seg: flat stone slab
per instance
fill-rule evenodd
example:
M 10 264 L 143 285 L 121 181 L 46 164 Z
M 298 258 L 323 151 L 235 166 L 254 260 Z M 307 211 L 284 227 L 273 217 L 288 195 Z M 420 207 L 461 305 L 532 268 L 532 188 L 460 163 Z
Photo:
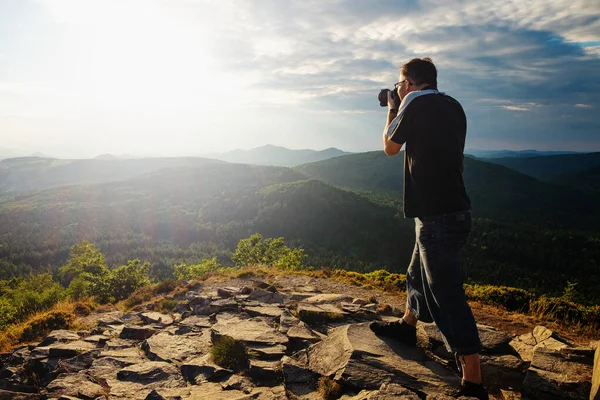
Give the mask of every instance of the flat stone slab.
M 142 348 L 149 359 L 155 361 L 164 361 L 168 362 L 177 361 L 181 361 L 201 355 L 205 354 L 209 351 L 211 346 L 210 335 L 207 330 L 206 334 L 176 335 L 170 334 L 166 332 L 161 332 L 145 340 L 142 344 Z
M 327 338 L 308 349 L 308 369 L 322 376 L 328 376 L 333 379 L 359 389 L 379 389 L 381 385 L 387 381 L 430 394 L 442 393 L 453 388 L 459 384 L 456 376 L 442 365 L 430 360 L 421 349 L 405 346 L 398 342 L 390 339 L 383 340 L 374 334 L 369 327 L 369 323 L 362 323 L 339 327 L 331 330 Z
M 570 348 L 554 351 L 540 347 L 535 349 L 534 354 L 523 384 L 523 394 L 536 398 L 586 399 L 590 396 L 593 365 L 593 351 L 588 348 L 580 349 Z
M 169 315 L 156 312 L 145 312 L 140 315 L 145 324 L 155 324 L 170 325 L 174 322 L 173 317 Z
M 147 326 L 125 326 L 121 332 L 119 337 L 123 339 L 130 339 L 143 340 L 149 338 L 157 332 L 153 327 Z
M 64 343 L 72 341 L 77 341 L 81 339 L 77 333 L 65 330 L 55 330 L 49 334 L 40 342 L 38 346 L 41 347 L 47 346 L 54 343 L 59 342 Z
M 49 350 L 49 356 L 52 357 L 69 358 L 74 357 L 80 354 L 85 352 L 96 348 L 95 344 L 79 340 L 67 343 L 61 343 L 50 345 Z
M 130 381 L 143 384 L 151 383 L 161 381 L 170 381 L 173 387 L 185 386 L 183 378 L 179 372 L 179 369 L 171 364 L 164 362 L 147 361 L 137 364 L 131 365 L 120 370 L 117 374 L 117 379 L 124 381 Z
M 54 380 L 47 385 L 46 390 L 51 397 L 71 396 L 75 398 L 84 398 L 89 399 L 100 398 L 108 394 L 109 389 L 89 380 L 84 373 L 78 373 L 76 374 L 61 374 Z
M 319 294 L 312 296 L 308 298 L 303 301 L 304 303 L 313 304 L 338 304 L 343 302 L 346 303 L 351 303 L 355 299 L 351 296 L 342 294 L 331 294 Z
M 309 324 L 313 323 L 334 322 L 344 319 L 346 317 L 347 313 L 331 304 L 326 304 L 326 303 L 317 305 L 300 303 L 297 308 L 298 316 L 301 320 Z
M 271 292 L 261 289 L 254 289 L 248 296 L 248 300 L 271 304 L 276 303 L 281 303 L 284 301 L 284 297 L 280 293 L 276 292 Z
M 290 339 L 305 340 L 314 343 L 320 341 L 321 337 L 315 333 L 312 329 L 303 322 L 299 321 L 297 325 L 293 327 L 288 330 L 287 335 Z
M 500 331 L 493 327 L 481 324 L 477 324 L 478 329 L 481 342 L 483 346 L 483 352 L 498 354 L 507 354 L 514 353 L 513 349 L 510 345 L 512 338 L 505 333 Z M 442 334 L 434 323 L 419 323 L 427 334 L 430 343 L 434 348 L 438 346 L 444 347 L 439 353 L 436 351 L 437 354 L 443 357 L 452 356 L 445 349 L 445 345 L 443 341 Z
M 181 368 L 181 372 L 186 381 L 196 385 L 201 385 L 203 382 L 219 380 L 233 373 L 232 372 L 213 363 L 210 354 L 207 354 L 200 357 L 193 358 L 182 363 Z
M 265 305 L 267 306 L 257 306 L 245 307 L 244 310 L 249 315 L 253 317 L 260 316 L 275 318 L 280 317 L 283 311 L 281 308 L 274 306 Z
M 242 319 L 236 315 L 226 314 L 217 315 L 217 323 L 212 326 L 212 331 L 219 336 L 229 336 L 240 341 L 250 343 L 275 344 L 286 344 L 290 341 L 287 336 L 279 332 L 268 324 L 264 319 L 257 317 L 250 319 Z

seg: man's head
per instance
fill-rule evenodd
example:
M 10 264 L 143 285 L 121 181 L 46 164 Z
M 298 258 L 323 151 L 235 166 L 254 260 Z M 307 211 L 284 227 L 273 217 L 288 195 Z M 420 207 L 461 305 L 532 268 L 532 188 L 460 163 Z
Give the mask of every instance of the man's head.
M 416 58 L 401 66 L 399 82 L 396 84 L 396 88 L 401 99 L 409 93 L 413 91 L 420 90 L 424 87 L 428 86 L 437 87 L 437 69 L 430 58 Z

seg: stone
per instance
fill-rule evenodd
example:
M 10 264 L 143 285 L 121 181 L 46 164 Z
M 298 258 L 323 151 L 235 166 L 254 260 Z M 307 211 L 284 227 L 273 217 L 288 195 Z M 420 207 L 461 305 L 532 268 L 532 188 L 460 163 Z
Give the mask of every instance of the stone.
M 295 287 L 295 289 L 296 291 L 309 293 L 309 294 L 320 293 L 320 290 L 314 286 L 308 285 L 299 285 Z
M 165 326 L 173 324 L 174 320 L 170 315 L 168 315 L 156 312 L 146 312 L 139 315 L 145 324 L 159 324 Z
M 350 303 L 353 301 L 353 297 L 348 295 L 340 294 L 334 294 L 328 293 L 326 294 L 318 294 L 307 298 L 304 302 L 308 304 L 338 304 L 343 302 Z
M 296 325 L 299 321 L 289 310 L 283 310 L 281 313 L 280 318 L 280 322 L 279 331 L 283 333 L 287 333 L 289 329 Z
M 566 348 L 559 351 L 549 350 L 539 346 L 534 352 L 532 360 L 523 383 L 523 395 L 535 398 L 587 399 L 590 394 L 593 363 L 593 351 L 588 348 Z
M 268 361 L 251 359 L 250 361 L 249 374 L 254 382 L 262 386 L 273 386 L 281 384 L 283 378 L 281 366 L 281 361 Z
M 308 368 L 319 375 L 327 376 L 346 385 L 359 389 L 379 389 L 382 384 L 386 382 L 397 383 L 410 389 L 428 394 L 440 393 L 451 389 L 458 385 L 458 378 L 443 366 L 431 360 L 421 349 L 405 346 L 395 340 L 389 339 L 384 340 L 371 331 L 367 322 L 359 324 L 347 325 L 332 329 L 326 339 L 310 347 L 308 351 Z
M 280 293 L 276 292 L 271 292 L 261 289 L 255 289 L 248 295 L 248 300 L 258 301 L 259 302 L 271 304 L 276 303 L 281 303 L 284 301 L 284 297 Z
M 363 306 L 367 304 L 366 300 L 358 298 L 356 298 L 352 300 L 352 304 L 355 304 Z
M 218 313 L 229 311 L 237 312 L 239 306 L 237 302 L 233 299 L 221 299 L 211 302 L 209 305 L 209 314 Z
M 165 381 L 168 382 L 168 387 L 177 387 L 186 386 L 182 376 L 179 372 L 178 368 L 169 363 L 163 362 L 147 361 L 137 364 L 131 365 L 120 370 L 117 374 L 117 379 L 124 381 L 128 381 L 143 384 L 148 384 L 161 381 Z
M 90 381 L 84 373 L 78 373 L 76 374 L 61 374 L 54 380 L 47 385 L 46 390 L 50 397 L 55 396 L 72 396 L 77 398 L 94 399 L 108 394 L 110 390 L 108 387 L 104 387 L 94 382 Z
M 516 352 L 511 346 L 511 337 L 500 331 L 490 326 L 478 324 L 479 335 L 483 346 L 483 353 L 502 354 L 511 354 Z M 441 333 L 435 324 L 436 323 L 419 323 L 419 326 L 426 332 L 429 344 L 433 353 L 445 359 L 453 359 L 453 355 L 447 350 Z
M 308 350 L 304 348 L 290 357 L 286 356 L 281 359 L 282 370 L 284 379 L 286 386 L 295 383 L 305 383 L 314 379 L 317 375 L 309 369 L 308 360 Z
M 160 332 L 145 340 L 140 346 L 148 358 L 153 361 L 163 361 L 167 362 L 182 361 L 207 353 L 210 349 L 211 345 L 209 332 L 203 335 L 199 334 L 174 335 L 166 332 Z
M 189 298 L 189 303 L 188 303 L 191 309 L 194 309 L 199 306 L 206 306 L 210 304 L 212 300 L 211 297 L 203 296 L 196 296 L 190 299 Z
M 283 311 L 281 308 L 274 306 L 259 306 L 257 307 L 245 307 L 244 310 L 247 314 L 253 317 L 260 316 L 275 318 L 280 317 Z
M 340 305 L 341 309 L 349 314 L 353 318 L 357 320 L 369 321 L 376 320 L 381 320 L 381 317 L 374 311 L 363 307 L 357 304 L 350 303 L 346 303 L 342 302 Z
M 0 399 L 5 400 L 39 400 L 42 398 L 41 395 L 33 393 L 26 393 L 9 391 L 1 389 L 0 390 Z
M 219 380 L 229 375 L 233 372 L 223 368 L 213 363 L 209 354 L 183 362 L 181 366 L 181 373 L 187 382 L 198 385 L 204 382 Z
M 110 337 L 105 335 L 97 334 L 96 335 L 92 335 L 84 338 L 83 341 L 94 344 L 97 347 L 103 347 L 110 339 Z
M 65 343 L 73 341 L 77 341 L 81 339 L 77 333 L 65 330 L 55 330 L 46 336 L 38 345 L 38 347 L 44 347 L 57 342 Z
M 285 355 L 286 350 L 286 346 L 282 345 L 269 345 L 251 344 L 247 344 L 246 346 L 249 353 L 255 358 L 270 360 L 274 359 L 279 360 Z
M 600 400 L 600 346 L 596 346 L 594 361 L 591 392 L 590 395 L 590 400 Z
M 498 387 L 507 389 L 510 388 L 520 391 L 525 374 L 527 370 L 527 364 L 518 357 L 514 355 L 480 355 L 482 375 L 485 382 L 488 387 Z
M 217 291 L 217 295 L 222 298 L 230 298 L 235 296 L 239 292 L 239 288 L 233 288 L 230 287 L 226 288 L 218 288 Z
M 330 304 L 325 303 L 317 305 L 307 304 L 300 303 L 297 309 L 299 319 L 309 324 L 314 324 L 330 322 L 335 322 L 343 320 L 346 317 L 347 313 L 340 309 Z
M 128 339 L 143 340 L 149 338 L 157 332 L 153 327 L 147 326 L 125 326 L 121 332 L 119 337 L 123 339 Z
M 551 350 L 559 350 L 569 347 L 568 342 L 550 330 L 542 326 L 537 326 L 532 333 L 523 334 L 513 339 L 509 344 L 520 356 L 525 361 L 531 361 L 536 348 L 541 347 Z
M 186 331 L 181 329 L 181 333 L 195 332 L 199 332 L 207 328 L 210 328 L 212 325 L 209 320 L 208 316 L 200 316 L 194 315 L 185 319 L 178 323 L 179 328 L 186 327 L 190 329 Z
M 217 317 L 217 323 L 212 326 L 212 333 L 217 336 L 229 336 L 236 340 L 246 343 L 271 344 L 286 344 L 290 341 L 285 335 L 279 332 L 269 325 L 267 321 L 259 317 L 248 319 L 243 319 L 238 316 L 229 314 L 219 314 Z
M 290 302 L 299 302 L 311 297 L 315 295 L 313 293 L 297 292 L 292 292 L 290 293 L 286 293 L 287 301 Z
M 363 390 L 355 396 L 350 396 L 346 395 L 341 397 L 340 400 L 416 400 L 420 400 L 419 396 L 414 392 L 397 384 L 389 383 L 383 383 L 379 389 L 375 391 Z M 435 396 L 431 396 L 427 398 L 432 398 Z
M 54 344 L 49 347 L 49 357 L 65 358 L 69 358 L 74 357 L 80 354 L 85 352 L 97 348 L 94 344 L 80 340 L 68 343 L 62 343 Z
M 248 388 L 252 386 L 250 382 L 242 376 L 236 375 L 231 375 L 227 380 L 221 383 L 221 387 L 225 390 L 243 390 L 244 388 Z
M 89 369 L 93 365 L 94 360 L 98 358 L 100 354 L 100 350 L 93 350 L 78 355 L 74 357 L 67 359 L 60 360 L 58 364 L 58 369 L 63 372 L 68 373 L 76 373 L 80 371 Z
M 239 290 L 239 294 L 242 295 L 249 295 L 252 291 L 253 290 L 252 288 L 248 286 L 244 286 Z
M 321 340 L 321 337 L 316 334 L 312 329 L 303 322 L 299 321 L 295 327 L 290 328 L 287 334 L 288 338 L 292 339 L 301 340 L 305 340 L 310 342 L 315 343 Z
M 184 314 L 184 313 L 193 311 L 192 310 L 192 309 L 188 303 L 177 303 L 175 306 L 175 311 L 181 314 L 182 314 L 182 319 Z

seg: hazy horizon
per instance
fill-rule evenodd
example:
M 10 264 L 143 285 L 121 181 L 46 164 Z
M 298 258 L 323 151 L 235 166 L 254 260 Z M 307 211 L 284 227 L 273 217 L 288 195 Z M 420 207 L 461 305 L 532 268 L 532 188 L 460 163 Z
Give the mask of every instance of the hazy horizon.
M 390 88 L 398 79 L 398 67 L 414 57 L 432 57 L 439 70 L 439 88 L 461 101 L 468 116 L 467 150 L 600 151 L 600 78 L 600 5 L 593 0 L 516 2 L 499 0 L 484 4 L 473 0 L 463 2 L 403 1 L 358 2 L 354 0 L 285 2 L 270 1 L 144 0 L 0 0 L 0 142 L 4 149 L 19 149 L 29 154 L 38 152 L 60 158 L 90 158 L 102 154 L 186 156 L 253 148 L 271 144 L 292 149 L 324 149 L 333 147 L 353 153 L 380 149 L 385 109 L 378 106 L 377 95 L 381 88 Z

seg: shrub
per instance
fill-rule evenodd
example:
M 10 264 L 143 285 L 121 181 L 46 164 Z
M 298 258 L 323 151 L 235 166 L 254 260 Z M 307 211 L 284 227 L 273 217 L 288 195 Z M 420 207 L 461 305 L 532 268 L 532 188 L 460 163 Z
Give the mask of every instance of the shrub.
M 560 322 L 564 324 L 577 325 L 593 329 L 600 329 L 600 306 L 586 306 L 572 302 L 561 297 L 550 297 L 543 296 L 531 302 L 531 307 L 530 312 L 540 318 L 548 320 Z
M 249 364 L 247 352 L 245 346 L 240 342 L 228 336 L 220 336 L 215 342 L 210 351 L 213 362 L 218 365 L 224 368 L 231 369 L 235 371 L 246 370 Z
M 206 274 L 218 270 L 220 266 L 215 258 L 203 260 L 200 264 L 192 265 L 181 264 L 174 267 L 174 274 L 179 281 L 188 281 L 194 279 L 198 279 L 202 278 Z
M 535 295 L 523 289 L 502 286 L 480 285 L 465 285 L 465 290 L 467 297 L 471 300 L 480 301 L 484 303 L 501 306 L 510 311 L 528 312 L 530 306 L 530 302 L 535 298 Z
M 156 284 L 155 289 L 155 293 L 160 294 L 169 293 L 175 290 L 180 284 L 177 280 L 168 278 Z
M 122 303 L 125 307 L 127 309 L 133 308 L 135 306 L 151 300 L 154 295 L 155 295 L 154 288 L 150 286 L 146 286 L 138 289 L 133 293 L 126 299 Z
M 322 398 L 326 400 L 332 400 L 337 399 L 341 396 L 342 392 L 342 386 L 334 380 L 328 377 L 323 376 L 319 379 L 318 384 L 318 391 Z
M 57 309 L 38 313 L 27 320 L 23 322 L 9 327 L 0 334 L 0 351 L 4 352 L 10 349 L 10 347 L 22 342 L 27 342 L 41 339 L 43 337 L 53 330 L 60 329 L 69 329 L 73 324 L 75 317 L 72 312 Z
M 163 312 L 164 313 L 168 313 L 173 311 L 178 302 L 172 299 L 161 299 L 157 304 L 157 311 Z

